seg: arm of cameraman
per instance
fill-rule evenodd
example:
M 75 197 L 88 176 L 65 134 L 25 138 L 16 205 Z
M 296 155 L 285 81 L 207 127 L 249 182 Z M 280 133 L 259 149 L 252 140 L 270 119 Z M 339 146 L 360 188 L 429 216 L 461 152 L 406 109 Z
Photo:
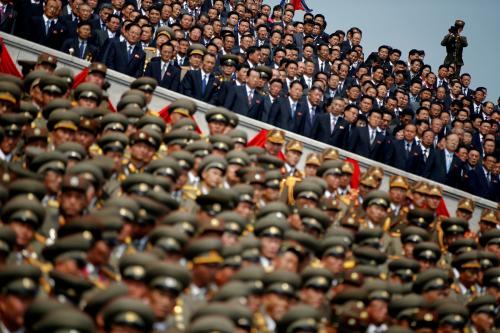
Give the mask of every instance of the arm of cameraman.
M 449 41 L 452 37 L 452 35 L 451 34 L 447 34 L 447 36 L 446 34 L 441 42 L 442 47 L 443 46 L 447 46 L 449 42 Z

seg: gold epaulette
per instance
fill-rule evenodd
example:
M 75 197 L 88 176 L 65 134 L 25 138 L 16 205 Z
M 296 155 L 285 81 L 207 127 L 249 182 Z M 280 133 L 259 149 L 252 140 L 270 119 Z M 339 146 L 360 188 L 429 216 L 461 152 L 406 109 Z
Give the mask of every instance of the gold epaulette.
M 401 232 L 399 231 L 395 232 L 391 232 L 389 233 L 390 237 L 396 238 L 400 238 L 401 234 Z
M 39 281 L 41 286 L 43 290 L 47 295 L 51 293 L 52 288 L 49 282 L 42 276 Z
M 299 179 L 295 177 L 291 176 L 289 176 L 281 182 L 280 187 L 280 192 L 282 193 L 286 188 L 287 192 L 287 200 L 289 205 L 294 205 L 295 203 L 293 192 L 294 192 L 294 188 Z
M 137 167 L 132 163 L 129 163 L 127 166 L 127 167 L 131 173 L 137 173 L 138 171 Z
M 401 258 L 400 256 L 394 255 L 389 255 L 388 258 L 390 260 L 396 260 Z
M 457 294 L 461 294 L 461 292 L 460 288 L 456 283 L 452 283 L 450 287 L 450 289 L 451 289 L 457 293 Z
M 182 198 L 185 200 L 196 200 L 196 199 L 200 194 L 201 196 L 201 190 L 198 188 L 194 186 L 190 185 L 184 185 L 182 188 Z
M 146 114 L 157 117 L 161 117 L 160 116 L 159 112 L 149 109 L 148 110 L 146 113 Z
M 66 223 L 66 221 L 64 217 L 63 216 L 59 216 L 58 221 L 59 226 L 64 226 Z
M 388 232 L 391 226 L 392 221 L 390 217 L 387 217 L 384 222 L 383 225 L 383 230 L 386 232 Z
M 106 284 L 100 281 L 99 280 L 99 279 L 93 277 L 89 277 L 89 281 L 95 285 L 98 289 L 102 289 L 103 290 L 107 288 Z
M 89 155 L 94 156 L 98 156 L 103 155 L 103 151 L 102 150 L 98 145 L 94 143 L 88 148 L 89 154 Z
M 58 210 L 59 206 L 60 206 L 58 201 L 53 199 L 50 199 L 49 201 L 48 199 L 47 206 L 51 208 L 57 208 Z
M 44 245 L 46 244 L 47 238 L 41 234 L 37 232 L 36 232 L 34 236 L 35 240 Z
M 174 324 L 176 328 L 182 331 L 184 331 L 186 327 L 184 321 L 183 304 L 184 306 L 183 301 L 179 296 L 176 301 L 176 305 L 175 305 L 173 310 L 174 320 Z
M 105 266 L 103 267 L 101 267 L 100 270 L 103 274 L 105 276 L 111 280 L 116 282 L 121 281 L 121 276 L 118 274 L 114 272 L 109 268 Z
M 339 195 L 339 200 L 347 206 L 349 206 L 351 204 L 351 200 L 349 195 L 341 195 L 340 197 Z
M 343 265 L 344 269 L 352 269 L 356 266 L 356 262 L 355 261 L 351 259 L 352 260 L 346 260 Z

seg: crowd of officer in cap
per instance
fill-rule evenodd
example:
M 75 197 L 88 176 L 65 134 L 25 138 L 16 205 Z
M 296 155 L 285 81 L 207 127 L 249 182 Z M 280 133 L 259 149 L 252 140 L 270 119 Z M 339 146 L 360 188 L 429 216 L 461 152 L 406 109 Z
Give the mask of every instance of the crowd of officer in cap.
M 361 147 L 364 140 L 390 140 L 380 136 L 393 122 L 384 117 L 392 112 L 369 110 L 368 126 L 361 126 L 370 89 L 388 84 L 366 79 L 365 71 L 392 73 L 393 69 L 381 50 L 369 58 L 372 62 L 351 70 L 362 84 L 348 86 L 347 98 L 319 98 L 336 75 L 337 79 L 359 48 L 360 32 L 351 31 L 349 40 L 339 45 L 346 59 L 336 64 L 338 32 L 326 36 L 324 17 L 306 15 L 303 22 L 291 23 L 294 12 L 251 2 L 227 3 L 217 0 L 199 5 L 198 1 L 188 0 L 181 14 L 164 19 L 170 27 L 159 27 L 156 42 L 165 37 L 159 58 L 147 58 L 138 68 L 146 71 L 163 70 L 163 52 L 175 50 L 177 60 L 183 43 L 191 44 L 189 66 L 205 66 L 210 59 L 220 67 L 222 85 L 204 84 L 204 67 L 199 70 L 176 68 L 170 61 L 165 73 L 183 78 L 173 84 L 215 99 L 225 93 L 222 105 L 211 108 L 205 115 L 208 132 L 203 134 L 193 117 L 198 108 L 191 99 L 181 98 L 169 105 L 168 117 L 149 107 L 154 91 L 163 82 L 148 76 L 135 79 L 111 112 L 106 74 L 116 63 L 91 62 L 85 80 L 74 87 L 75 73 L 58 65 L 56 56 L 43 53 L 33 62 L 23 61 L 24 79 L 0 73 L 0 207 L 0 331 L 5 332 L 126 332 L 251 333 L 388 332 L 493 333 L 500 322 L 498 307 L 500 300 L 500 210 L 481 210 L 479 221 L 472 218 L 477 208 L 471 198 L 460 199 L 456 211 L 444 212 L 442 188 L 434 183 L 412 182 L 401 176 L 392 176 L 385 186 L 383 168 L 371 167 L 358 175 L 355 164 L 341 160 L 335 147 L 305 156 L 302 142 L 288 139 L 282 128 L 268 130 L 264 146 L 248 146 L 249 136 L 237 126 L 242 109 L 258 120 L 270 98 L 277 98 L 268 110 L 268 117 L 277 111 L 280 124 L 289 124 L 281 100 L 296 108 L 295 102 L 325 101 L 327 113 L 319 114 L 312 133 L 346 139 L 336 131 L 328 133 L 328 117 L 348 128 L 343 122 L 353 118 L 357 128 L 347 143 Z M 470 182 L 467 177 L 484 176 L 491 184 L 480 189 L 499 190 L 492 183 L 498 166 L 486 146 L 465 174 L 450 149 L 467 147 L 455 124 L 441 144 L 446 146 L 442 163 L 461 176 L 459 186 Z M 241 39 L 236 55 L 208 56 L 216 43 L 207 43 L 206 50 L 194 44 L 198 27 L 190 24 L 206 20 L 236 27 L 232 39 Z M 300 86 L 289 76 L 298 65 L 293 55 L 300 51 L 307 68 L 307 49 L 318 50 L 317 68 L 305 97 L 301 97 L 308 78 Z M 406 125 L 395 124 L 407 141 L 411 127 L 421 127 L 425 120 L 412 123 L 399 88 L 382 102 L 403 110 Z M 479 139 L 486 143 L 496 130 L 498 111 L 489 112 L 487 101 L 479 112 L 492 118 L 479 122 Z M 113 1 L 98 8 L 99 20 L 105 11 L 120 9 L 125 21 L 136 14 L 136 3 Z M 252 66 L 255 53 L 267 50 L 286 58 L 268 69 Z M 92 3 L 73 0 L 65 10 L 80 18 Z M 152 1 L 142 0 L 138 20 L 152 20 L 157 6 L 146 7 Z M 244 46 L 253 35 L 240 31 L 250 20 L 257 34 L 257 51 Z M 61 7 L 60 1 L 50 0 L 40 6 L 50 21 Z M 389 124 L 384 128 L 372 133 L 372 121 L 377 114 Z M 137 45 L 131 54 L 130 64 L 141 61 Z M 133 22 L 122 30 L 125 37 L 132 30 L 139 26 Z M 435 112 L 442 103 L 432 100 L 428 111 Z M 36 19 L 37 3 L 25 4 Z M 358 103 L 352 94 L 355 89 L 365 91 Z M 60 19 L 47 29 L 59 29 L 66 21 Z M 425 148 L 429 131 L 423 131 L 420 141 Z M 259 19 L 272 34 L 265 39 Z M 183 7 L 166 1 L 162 9 Z M 177 35 L 185 29 L 190 30 L 187 40 Z M 471 106 L 475 103 L 483 89 L 476 89 Z M 431 125 L 444 118 L 442 109 Z M 275 79 L 276 71 L 284 72 L 283 80 Z M 78 31 L 86 24 L 82 19 L 75 25 Z M 289 89 L 287 97 L 280 96 L 283 88 Z

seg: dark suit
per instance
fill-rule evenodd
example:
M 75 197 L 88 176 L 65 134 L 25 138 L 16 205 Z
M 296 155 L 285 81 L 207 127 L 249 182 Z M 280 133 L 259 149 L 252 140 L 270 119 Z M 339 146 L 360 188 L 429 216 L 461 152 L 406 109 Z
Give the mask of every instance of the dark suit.
M 97 18 L 90 20 L 90 23 L 94 32 L 99 30 L 104 31 L 106 31 L 107 28 L 105 24 L 104 25 L 104 30 L 103 27 L 101 25 L 102 23 L 100 18 L 98 16 Z
M 66 16 L 62 16 L 61 18 L 67 27 L 68 28 L 68 32 L 69 38 L 72 38 L 77 36 L 77 28 L 78 20 L 74 20 L 72 15 L 64 15 Z
M 298 133 L 304 136 L 308 137 L 312 137 L 313 133 L 313 128 L 317 118 L 322 112 L 321 106 L 317 106 L 315 109 L 314 115 L 315 116 L 311 117 L 311 111 L 309 107 L 307 96 L 304 96 L 300 101 L 300 103 L 296 110 L 296 114 L 299 122 Z
M 331 73 L 331 66 L 329 62 L 330 61 L 323 61 L 324 65 L 323 72 L 329 74 Z M 315 74 L 321 71 L 320 64 L 319 65 L 320 60 L 318 59 L 314 61 L 315 66 L 314 73 Z
M 343 148 L 345 143 L 345 138 L 348 128 L 348 124 L 346 120 L 342 117 L 338 117 L 334 127 L 333 132 L 331 127 L 332 125 L 331 117 L 329 113 L 323 113 L 318 116 L 314 125 L 312 132 L 312 137 L 316 140 L 341 148 Z
M 126 41 L 120 42 L 117 40 L 111 40 L 105 53 L 103 61 L 109 68 L 130 76 L 137 77 L 142 76 L 143 71 L 144 69 L 145 53 L 139 43 L 136 44 L 132 51 L 132 53 L 129 58 Z
M 407 151 L 406 146 L 406 140 L 396 140 L 392 142 L 393 151 L 392 158 L 389 162 L 391 166 L 410 172 L 411 166 L 409 162 L 416 158 L 412 156 L 414 155 L 418 156 L 419 152 L 421 155 L 422 151 L 415 141 L 411 142 L 410 151 Z
M 217 95 L 220 85 L 220 83 L 213 73 L 209 74 L 208 80 L 204 93 L 202 90 L 202 77 L 201 70 L 189 70 L 185 75 L 181 82 L 180 88 L 182 93 L 186 95 L 211 104 L 215 104 L 217 99 Z
M 498 175 L 496 176 L 491 175 L 491 181 L 488 181 L 484 169 L 482 165 L 478 165 L 477 167 L 469 171 L 468 172 L 468 187 L 472 194 L 491 200 L 496 202 L 500 201 L 499 192 L 500 194 L 500 185 Z
M 382 161 L 383 157 L 382 154 L 384 146 L 385 141 L 385 137 L 381 133 L 377 132 L 375 136 L 375 139 L 372 145 L 370 143 L 370 136 L 368 126 L 363 127 L 359 127 L 355 128 L 351 135 L 347 144 L 348 150 L 356 154 L 378 161 Z
M 408 158 L 407 163 L 407 172 L 409 172 L 420 176 L 424 175 L 428 161 L 430 161 L 434 158 L 435 150 L 433 147 L 429 148 L 428 157 L 426 158 L 422 149 L 422 146 L 418 146 L 416 150 L 412 150 L 412 151 Z
M 261 120 L 261 118 L 264 113 L 264 97 L 254 90 L 253 97 L 251 103 L 249 103 L 247 94 L 246 85 L 242 85 L 229 90 L 225 100 L 224 107 L 234 112 L 254 119 Z
M 288 97 L 281 97 L 272 105 L 268 121 L 269 119 L 268 123 L 288 131 L 297 132 L 298 124 L 298 119 L 295 114 L 292 118 L 292 111 L 290 102 Z M 300 101 L 297 101 L 296 111 L 299 109 Z
M 35 4 L 31 3 L 31 0 L 17 0 L 13 2 L 14 8 L 17 13 L 22 13 L 22 15 L 18 15 L 15 23 L 14 34 L 23 38 L 29 39 L 31 27 L 31 18 L 34 17 L 43 15 L 43 1 L 39 1 L 39 3 Z
M 271 96 L 269 94 L 265 94 L 267 95 L 264 95 L 264 112 L 262 116 L 261 117 L 261 121 L 268 122 L 268 121 L 270 117 L 272 105 L 279 99 L 277 98 L 273 98 L 275 99 L 271 100 Z
M 475 132 L 473 135 L 472 141 L 472 145 L 479 151 L 481 156 L 483 156 L 483 145 L 481 141 L 481 136 L 479 132 Z
M 461 172 L 463 168 L 463 162 L 453 153 L 453 158 L 448 172 L 446 172 L 446 157 L 445 150 L 437 149 L 433 157 L 428 159 L 424 176 L 430 179 L 443 184 L 454 187 L 458 187 L 461 177 Z
M 83 56 L 79 52 L 80 42 L 78 38 L 74 38 L 70 39 L 67 39 L 63 44 L 61 48 L 62 52 L 70 54 L 69 50 L 73 48 L 73 54 L 71 55 L 78 57 L 82 59 L 89 59 L 89 61 L 95 60 L 99 55 L 99 49 L 87 41 Z
M 165 73 L 161 78 L 161 69 L 162 63 L 160 57 L 155 57 L 151 59 L 151 60 L 145 71 L 144 76 L 152 77 L 156 79 L 160 87 L 161 87 L 178 92 L 180 83 L 180 71 L 177 67 L 172 64 L 169 64 Z
M 29 40 L 42 45 L 50 47 L 54 49 L 60 50 L 64 41 L 68 38 L 68 30 L 66 26 L 62 20 L 58 19 L 56 23 L 53 23 L 49 29 L 48 34 L 46 34 L 46 27 L 45 22 L 42 15 L 36 17 L 32 17 L 30 21 Z
M 16 23 L 16 21 L 18 14 L 16 10 L 14 8 L 12 4 L 7 4 L 1 16 L 0 23 L 0 31 L 7 32 L 5 33 L 13 34 Z

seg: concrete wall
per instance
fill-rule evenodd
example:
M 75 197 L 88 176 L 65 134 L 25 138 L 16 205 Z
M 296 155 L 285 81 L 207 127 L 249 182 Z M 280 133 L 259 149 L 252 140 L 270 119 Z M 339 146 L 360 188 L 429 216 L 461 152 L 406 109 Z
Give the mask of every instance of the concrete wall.
M 75 75 L 89 64 L 80 59 L 48 48 L 5 33 L 0 33 L 4 40 L 8 50 L 14 61 L 22 59 L 27 60 L 35 60 L 40 52 L 48 52 L 58 57 L 59 67 L 67 67 L 73 70 Z M 451 214 L 453 215 L 456 209 L 458 200 L 465 197 L 471 198 L 476 204 L 476 210 L 473 217 L 473 228 L 477 228 L 477 222 L 483 208 L 496 208 L 497 203 L 470 194 L 447 186 L 442 186 L 444 191 L 444 196 L 447 207 Z M 373 165 L 384 167 L 385 173 L 382 188 L 384 189 L 388 188 L 388 180 L 391 175 L 401 175 L 406 177 L 412 181 L 427 180 L 423 178 L 365 158 L 343 150 L 339 149 L 339 153 L 342 158 L 349 157 L 359 161 L 359 165 L 363 170 Z M 112 101 L 115 105 L 120 98 L 121 94 L 127 90 L 129 85 L 133 78 L 111 70 L 109 70 L 107 77 L 111 84 L 111 87 L 108 92 Z M 157 88 L 150 108 L 157 111 L 161 109 L 183 95 L 168 90 L 163 88 Z M 271 125 L 242 116 L 240 116 L 240 123 L 239 127 L 247 132 L 250 139 L 252 137 L 262 129 L 271 129 Z M 311 152 L 318 152 L 329 146 L 325 144 L 293 133 L 287 133 L 287 138 L 299 140 L 304 143 L 304 156 Z M 195 113 L 195 118 L 202 130 L 206 130 L 207 126 L 204 116 L 205 112 L 212 106 L 206 103 L 197 101 L 199 112 Z M 301 162 L 303 164 L 304 157 Z

